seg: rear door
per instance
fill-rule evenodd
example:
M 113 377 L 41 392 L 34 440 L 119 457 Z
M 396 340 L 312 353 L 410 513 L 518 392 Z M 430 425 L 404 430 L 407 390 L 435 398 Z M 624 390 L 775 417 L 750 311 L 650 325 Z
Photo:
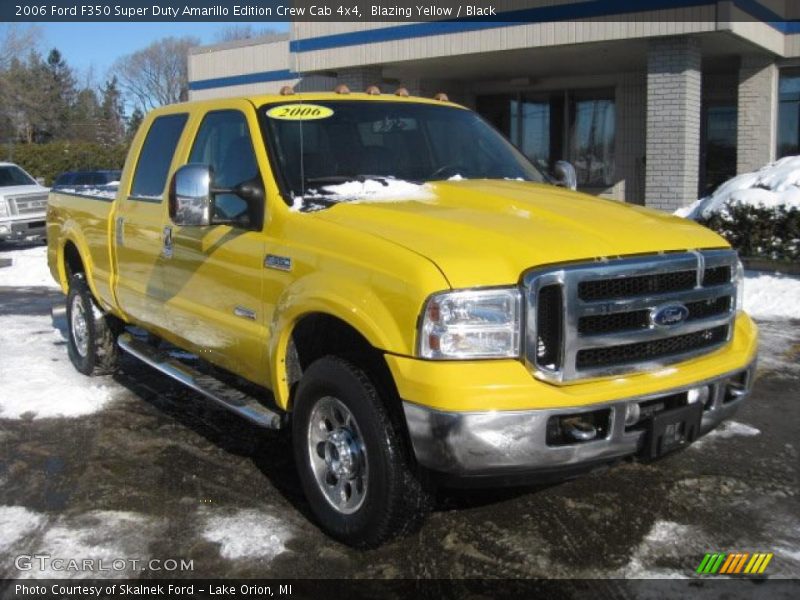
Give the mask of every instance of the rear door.
M 247 203 L 235 194 L 217 194 L 215 201 L 214 221 L 225 223 L 202 227 L 182 227 L 171 223 L 167 224 L 172 240 L 171 256 L 164 262 L 165 310 L 168 329 L 180 337 L 178 343 L 211 361 L 253 381 L 263 383 L 265 347 L 268 338 L 266 317 L 262 301 L 262 284 L 265 241 L 261 225 L 249 222 Z M 253 145 L 254 133 L 258 135 L 253 106 L 245 101 L 215 102 L 215 109 L 204 114 L 194 128 L 184 162 L 208 165 L 214 170 L 214 188 L 229 188 L 261 176 Z
M 161 267 L 165 259 L 164 232 L 168 175 L 174 170 L 175 155 L 187 125 L 188 113 L 180 112 L 156 117 L 150 125 L 143 141 L 133 173 L 129 181 L 123 182 L 127 190 L 121 188 L 112 226 L 115 243 L 117 281 L 116 286 L 117 300 L 122 310 L 137 323 L 156 329 L 164 325 L 162 306 L 165 297 Z

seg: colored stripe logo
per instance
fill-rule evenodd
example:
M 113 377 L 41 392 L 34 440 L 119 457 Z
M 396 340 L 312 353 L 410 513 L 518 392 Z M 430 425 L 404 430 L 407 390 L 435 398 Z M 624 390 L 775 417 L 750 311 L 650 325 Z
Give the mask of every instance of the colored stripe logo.
M 757 553 L 735 552 L 733 553 L 706 553 L 696 571 L 699 575 L 759 575 L 763 574 L 773 557 L 773 553 Z

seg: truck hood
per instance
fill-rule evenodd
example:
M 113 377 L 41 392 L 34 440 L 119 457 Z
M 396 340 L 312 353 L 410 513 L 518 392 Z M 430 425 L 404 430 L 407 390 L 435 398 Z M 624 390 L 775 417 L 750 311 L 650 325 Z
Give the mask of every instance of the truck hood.
M 33 194 L 39 193 L 40 194 L 46 194 L 49 192 L 49 188 L 44 187 L 37 185 L 21 185 L 17 186 L 10 186 L 0 187 L 0 197 Z
M 516 181 L 482 180 L 461 180 L 426 185 L 429 198 L 412 200 L 341 202 L 326 210 L 316 212 L 314 216 L 388 240 L 426 257 L 435 263 L 453 288 L 515 284 L 523 272 L 532 267 L 562 262 L 647 253 L 728 246 L 725 240 L 713 232 L 689 220 L 629 204 L 599 198 L 548 185 Z

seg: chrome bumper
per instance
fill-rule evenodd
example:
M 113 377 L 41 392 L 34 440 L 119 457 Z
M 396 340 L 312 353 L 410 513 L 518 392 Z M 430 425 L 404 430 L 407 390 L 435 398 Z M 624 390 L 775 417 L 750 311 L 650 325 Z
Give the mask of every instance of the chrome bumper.
M 42 237 L 46 235 L 46 216 L 43 214 L 40 216 L 22 219 L 15 219 L 0 221 L 0 240 L 22 240 L 31 237 Z
M 702 415 L 700 435 L 707 433 L 733 414 L 751 391 L 755 372 L 755 361 L 746 368 L 682 388 L 674 388 L 656 394 L 579 407 L 522 411 L 450 412 L 437 411 L 404 401 L 404 409 L 413 449 L 419 464 L 433 471 L 459 477 L 504 476 L 538 471 L 549 472 L 605 462 L 637 454 L 644 442 L 645 430 L 626 430 L 625 421 L 626 404 L 647 402 L 702 386 L 710 386 L 710 396 Z M 548 419 L 555 416 L 577 415 L 610 408 L 608 434 L 602 439 L 555 446 L 546 443 Z M 732 391 L 734 382 L 741 382 L 743 377 L 743 385 Z

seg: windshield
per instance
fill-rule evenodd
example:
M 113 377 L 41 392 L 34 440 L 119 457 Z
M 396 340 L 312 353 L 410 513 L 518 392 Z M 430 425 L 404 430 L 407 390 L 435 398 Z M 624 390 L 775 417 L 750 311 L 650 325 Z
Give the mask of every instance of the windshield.
M 399 182 L 416 184 L 452 179 L 514 179 L 543 182 L 546 178 L 500 134 L 473 112 L 453 107 L 405 102 L 377 101 L 318 101 L 271 104 L 262 107 L 263 123 L 279 175 L 290 200 L 304 197 L 331 198 L 349 182 L 375 183 L 402 190 Z
M 0 187 L 4 187 L 28 185 L 37 185 L 37 183 L 21 169 L 19 167 L 11 165 L 4 166 L 0 166 Z

